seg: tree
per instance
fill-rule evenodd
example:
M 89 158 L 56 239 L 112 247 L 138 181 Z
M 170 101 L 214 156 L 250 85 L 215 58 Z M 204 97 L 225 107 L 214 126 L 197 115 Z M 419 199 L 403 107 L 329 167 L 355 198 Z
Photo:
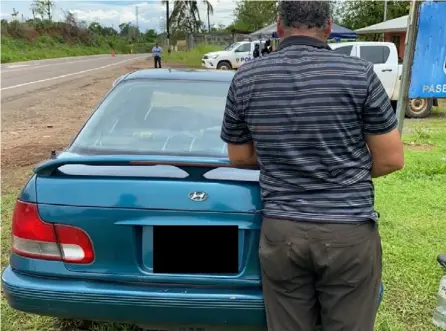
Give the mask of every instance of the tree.
M 122 23 L 119 25 L 120 33 L 119 31 L 120 36 L 127 39 L 128 40 L 137 40 L 137 39 L 139 36 L 140 32 L 138 28 L 139 27 L 133 26 L 130 22 L 128 23 Z
M 203 1 L 206 7 L 207 15 L 208 31 L 210 34 L 211 30 L 210 19 L 210 15 L 212 15 L 214 14 L 214 10 L 212 4 L 207 0 L 205 0 Z
M 384 3 L 381 1 L 370 1 L 355 0 L 351 1 L 341 1 L 336 5 L 335 16 L 341 25 L 350 29 L 354 30 L 382 22 L 384 15 Z M 388 1 L 387 6 L 387 20 L 397 18 L 408 14 L 410 7 L 410 1 Z
M 203 24 L 201 20 L 198 5 L 198 1 L 193 1 L 173 0 L 173 9 L 170 16 L 168 12 L 168 8 L 169 0 L 163 0 L 162 3 L 166 5 L 166 16 L 168 15 L 167 31 L 173 30 L 173 32 L 177 31 L 194 32 L 199 32 Z M 208 10 L 210 15 L 212 11 L 213 13 L 213 8 Z M 211 7 L 213 5 L 209 4 Z
M 31 9 L 33 13 L 33 15 L 39 15 L 42 20 L 46 19 L 45 18 L 46 10 L 43 2 L 39 0 L 35 0 L 31 5 Z
M 277 1 L 259 1 L 241 0 L 236 3 L 236 7 L 234 11 L 235 20 L 231 26 L 236 29 L 246 31 L 256 31 L 273 23 L 277 16 Z
M 157 36 L 157 32 L 153 29 L 148 29 L 143 35 L 143 39 L 148 42 L 154 42 L 156 40 Z
M 31 10 L 33 14 L 34 18 L 37 13 L 41 18 L 43 20 L 45 19 L 45 15 L 51 22 L 52 18 L 52 10 L 54 7 L 54 1 L 48 0 L 34 0 L 32 4 L 31 5 Z
M 13 19 L 13 21 L 17 20 L 17 17 L 19 13 L 20 12 L 15 10 L 17 9 L 13 8 L 13 13 L 11 15 Z
M 98 34 L 103 35 L 104 29 L 100 23 L 96 22 L 92 22 L 88 27 L 88 29 L 90 32 Z

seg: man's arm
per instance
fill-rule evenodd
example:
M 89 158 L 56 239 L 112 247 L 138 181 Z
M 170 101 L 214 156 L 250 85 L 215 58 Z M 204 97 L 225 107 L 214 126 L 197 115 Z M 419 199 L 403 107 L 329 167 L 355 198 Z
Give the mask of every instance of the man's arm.
M 251 167 L 257 165 L 257 153 L 248 127 L 244 119 L 244 115 L 240 108 L 241 108 L 240 104 L 237 99 L 236 74 L 232 82 L 228 92 L 226 105 L 221 132 L 221 137 L 228 145 L 228 155 L 230 160 L 233 165 Z
M 363 129 L 367 145 L 371 154 L 372 160 L 372 169 L 371 173 L 373 178 L 384 176 L 404 168 L 404 155 L 403 146 L 397 126 L 398 122 L 396 116 L 386 92 L 381 82 L 373 70 L 372 64 L 368 70 L 368 94 L 364 105 L 363 120 Z
M 248 166 L 248 167 L 257 165 L 257 155 L 253 141 L 245 144 L 234 144 L 228 143 L 228 152 L 229 158 L 232 164 L 238 166 Z

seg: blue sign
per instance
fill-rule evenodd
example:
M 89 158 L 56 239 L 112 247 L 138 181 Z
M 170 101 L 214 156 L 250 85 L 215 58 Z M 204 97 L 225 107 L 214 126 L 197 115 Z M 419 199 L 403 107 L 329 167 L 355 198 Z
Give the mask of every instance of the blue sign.
M 446 98 L 446 26 L 445 22 L 446 18 L 446 2 L 441 1 L 435 2 L 431 1 L 427 1 L 422 3 L 419 14 L 419 25 L 415 49 L 414 58 L 411 75 L 411 81 L 409 91 L 409 98 Z

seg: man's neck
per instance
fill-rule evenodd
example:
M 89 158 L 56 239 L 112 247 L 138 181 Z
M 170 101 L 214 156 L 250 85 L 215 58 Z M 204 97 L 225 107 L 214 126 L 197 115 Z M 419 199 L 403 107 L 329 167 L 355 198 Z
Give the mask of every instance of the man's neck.
M 288 37 L 295 36 L 301 36 L 314 38 L 319 40 L 323 42 L 327 42 L 327 38 L 323 32 L 309 30 L 291 29 L 290 30 L 285 32 L 283 38 L 283 39 Z

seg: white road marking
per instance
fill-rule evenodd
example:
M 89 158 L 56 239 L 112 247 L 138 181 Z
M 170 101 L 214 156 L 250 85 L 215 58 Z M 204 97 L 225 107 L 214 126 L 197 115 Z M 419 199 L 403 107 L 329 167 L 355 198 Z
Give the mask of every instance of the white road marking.
M 82 59 L 74 61 L 65 61 L 53 63 L 43 64 L 38 63 L 40 62 L 30 64 L 22 65 L 14 65 L 8 66 L 4 69 L 2 69 L 2 72 L 6 73 L 26 70 L 45 67 L 49 66 L 64 65 L 88 61 L 92 61 L 101 60 L 108 57 L 107 55 L 100 55 L 96 58 Z
M 49 78 L 20 84 L 3 88 L 1 88 L 1 91 L 6 90 L 12 89 L 25 86 L 44 82 L 54 80 L 84 73 L 98 70 L 117 65 L 127 62 L 132 61 L 146 57 L 147 56 L 140 56 L 142 57 L 138 57 L 129 59 L 111 64 L 99 67 L 81 71 L 73 73 L 63 75 Z
M 5 68 L 9 69 L 20 68 L 26 67 L 28 67 L 31 65 L 27 64 L 23 64 L 21 65 L 10 65 Z

